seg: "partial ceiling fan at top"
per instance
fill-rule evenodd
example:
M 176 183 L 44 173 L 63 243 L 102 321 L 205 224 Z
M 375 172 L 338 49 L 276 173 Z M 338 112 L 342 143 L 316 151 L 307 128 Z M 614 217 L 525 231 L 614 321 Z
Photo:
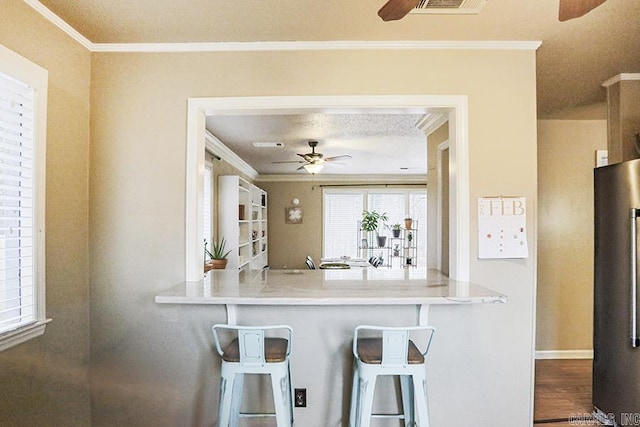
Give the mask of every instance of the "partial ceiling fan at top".
M 478 13 L 482 7 L 488 0 L 388 0 L 377 13 L 383 21 L 388 21 L 399 20 L 405 17 L 409 12 L 440 13 Z M 559 0 L 559 20 L 564 21 L 580 17 L 594 9 L 607 0 Z
M 559 21 L 565 21 L 583 16 L 587 13 L 604 3 L 607 0 L 559 0 Z
M 479 13 L 489 0 L 388 0 L 378 12 L 378 15 L 385 21 L 400 20 L 409 13 L 432 14 L 475 14 Z

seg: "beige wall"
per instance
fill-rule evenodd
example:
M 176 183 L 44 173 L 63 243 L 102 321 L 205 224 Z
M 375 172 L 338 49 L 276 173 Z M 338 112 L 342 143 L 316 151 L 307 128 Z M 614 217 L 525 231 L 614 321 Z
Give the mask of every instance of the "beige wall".
M 521 194 L 536 206 L 535 53 L 526 51 L 329 51 L 144 54 L 94 53 L 92 67 L 91 223 L 91 259 L 100 260 L 91 264 L 92 413 L 94 425 L 209 425 L 215 418 L 217 387 L 217 360 L 211 353 L 210 324 L 225 320 L 222 307 L 162 307 L 153 302 L 154 295 L 181 283 L 184 276 L 184 226 L 186 99 L 193 96 L 399 94 L 467 94 L 469 98 L 470 173 L 471 231 L 476 228 L 475 198 L 488 194 Z M 471 235 L 471 280 L 509 295 L 509 304 L 498 306 L 433 307 L 430 319 L 440 330 L 430 361 L 432 416 L 434 425 L 467 426 L 472 418 L 478 425 L 527 425 L 530 419 L 536 251 L 536 211 L 528 211 L 531 257 L 525 260 L 479 261 L 475 259 L 476 237 Z M 296 410 L 297 424 L 307 426 L 341 425 L 349 381 L 349 332 L 359 322 L 411 322 L 416 318 L 414 308 L 338 309 L 320 308 L 252 308 L 240 310 L 240 321 L 287 322 L 299 333 L 293 359 L 294 385 L 308 388 L 309 408 Z M 313 205 L 304 192 L 292 189 L 307 208 Z M 270 190 L 270 199 L 282 197 Z
M 215 417 L 216 371 L 208 329 L 211 323 L 225 318 L 221 307 L 159 307 L 152 302 L 155 294 L 181 282 L 184 272 L 184 139 L 187 96 L 312 94 L 469 94 L 470 110 L 472 231 L 475 224 L 474 199 L 485 194 L 521 194 L 528 197 L 531 259 L 519 261 L 476 261 L 472 251 L 472 279 L 509 295 L 510 303 L 502 307 L 434 307 L 431 318 L 440 331 L 432 354 L 431 393 L 434 424 L 466 426 L 471 413 L 479 424 L 525 425 L 528 416 L 529 354 L 535 271 L 536 197 L 534 55 L 529 52 L 322 52 L 186 54 L 94 54 L 92 64 L 88 52 L 52 26 L 20 0 L 6 0 L 0 16 L 0 43 L 50 70 L 47 166 L 47 314 L 54 319 L 43 337 L 0 354 L 0 411 L 6 423 L 26 416 L 30 425 L 89 425 L 88 375 L 89 347 L 88 228 L 89 70 L 93 70 L 92 135 L 91 301 L 94 425 L 209 425 Z M 604 122 L 540 121 L 540 230 L 538 350 L 590 348 L 591 267 L 584 233 L 591 224 L 587 190 L 590 184 L 567 190 L 566 172 L 587 184 L 594 147 L 601 148 Z M 322 363 L 333 363 L 298 347 L 296 383 L 309 387 L 310 408 L 296 411 L 300 425 L 312 425 L 313 414 L 327 414 L 335 426 L 346 401 L 342 383 L 349 350 L 342 344 L 342 361 L 329 373 Z M 330 323 L 326 319 L 345 316 L 344 310 L 292 310 L 281 320 L 292 323 L 299 331 L 324 333 L 306 326 L 314 320 L 338 329 L 367 318 L 367 310 L 352 310 L 351 318 Z M 403 310 L 375 310 L 383 319 L 412 317 Z M 568 209 L 559 195 L 580 204 L 582 215 L 565 216 Z M 264 315 L 274 322 L 281 319 L 273 311 L 240 311 L 246 318 Z M 306 207 L 313 205 L 298 195 L 305 193 L 291 186 Z M 468 351 L 479 351 L 472 361 L 467 358 Z M 313 369 L 316 379 L 306 380 Z
M 592 350 L 593 301 L 593 169 L 595 165 L 595 151 L 607 149 L 607 120 L 540 120 L 538 126 L 539 235 L 537 329 L 536 349 L 540 351 L 575 350 Z
M 0 425 L 88 425 L 90 418 L 88 391 L 89 327 L 88 248 L 88 181 L 90 54 L 20 0 L 5 0 L 0 7 L 0 43 L 49 71 L 48 98 L 46 187 L 46 256 L 47 316 L 54 320 L 46 327 L 45 335 L 0 353 Z

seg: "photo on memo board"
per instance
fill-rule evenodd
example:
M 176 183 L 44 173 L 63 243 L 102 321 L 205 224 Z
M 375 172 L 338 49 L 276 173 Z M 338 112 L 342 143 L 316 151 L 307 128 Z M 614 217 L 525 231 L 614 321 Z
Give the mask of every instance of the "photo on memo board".
M 291 207 L 285 207 L 285 223 L 290 224 L 298 224 L 302 223 L 302 208 L 299 206 L 295 206 Z

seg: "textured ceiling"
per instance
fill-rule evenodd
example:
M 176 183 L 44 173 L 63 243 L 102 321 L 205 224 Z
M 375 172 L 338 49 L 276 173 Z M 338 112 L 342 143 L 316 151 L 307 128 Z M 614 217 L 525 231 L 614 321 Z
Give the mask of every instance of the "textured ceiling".
M 320 141 L 316 150 L 326 157 L 349 155 L 353 158 L 339 161 L 344 165 L 328 163 L 321 173 L 326 174 L 382 174 L 387 175 L 426 174 L 426 136 L 416 125 L 424 115 L 406 114 L 299 114 L 295 115 L 227 116 L 208 117 L 206 127 L 216 137 L 261 174 L 307 174 L 304 170 L 298 171 L 300 158 L 297 154 L 311 153 L 308 140 Z M 284 147 L 255 148 L 253 142 L 282 142 Z M 272 163 L 292 160 L 296 163 Z
M 40 0 L 43 4 L 94 43 L 192 42 L 285 41 L 316 41 L 355 40 L 359 41 L 432 40 L 538 40 L 544 42 L 537 55 L 538 113 L 543 116 L 562 110 L 606 101 L 601 82 L 619 73 L 640 71 L 640 0 L 609 0 L 583 17 L 565 22 L 558 22 L 558 0 L 490 0 L 479 15 L 435 15 L 411 14 L 399 21 L 383 22 L 376 13 L 385 0 L 181 0 L 140 0 L 133 2 L 93 0 Z
M 543 41 L 537 52 L 537 109 L 539 118 L 562 117 L 568 111 L 596 111 L 596 118 L 601 118 L 601 110 L 588 107 L 606 102 L 606 91 L 601 87 L 602 82 L 618 74 L 640 72 L 640 0 L 609 0 L 583 17 L 564 22 L 558 20 L 558 0 L 490 0 L 479 15 L 437 15 L 411 14 L 399 21 L 385 23 L 376 15 L 385 0 L 161 0 L 115 1 L 93 0 L 40 0 L 43 4 L 93 43 L 239 42 L 282 41 L 432 41 L 445 40 L 474 41 L 510 40 Z M 328 132 L 322 148 L 331 151 L 336 143 Z M 296 142 L 304 146 L 305 133 Z M 323 140 L 324 133 L 311 136 Z

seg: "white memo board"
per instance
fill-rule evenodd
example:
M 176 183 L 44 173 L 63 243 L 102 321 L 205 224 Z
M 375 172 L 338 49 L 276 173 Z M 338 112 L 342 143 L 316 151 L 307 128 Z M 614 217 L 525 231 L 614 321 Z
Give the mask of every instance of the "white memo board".
M 478 199 L 478 237 L 479 245 L 478 258 L 483 259 L 518 258 L 528 258 L 528 247 L 526 235 L 526 199 L 522 197 L 484 197 Z

